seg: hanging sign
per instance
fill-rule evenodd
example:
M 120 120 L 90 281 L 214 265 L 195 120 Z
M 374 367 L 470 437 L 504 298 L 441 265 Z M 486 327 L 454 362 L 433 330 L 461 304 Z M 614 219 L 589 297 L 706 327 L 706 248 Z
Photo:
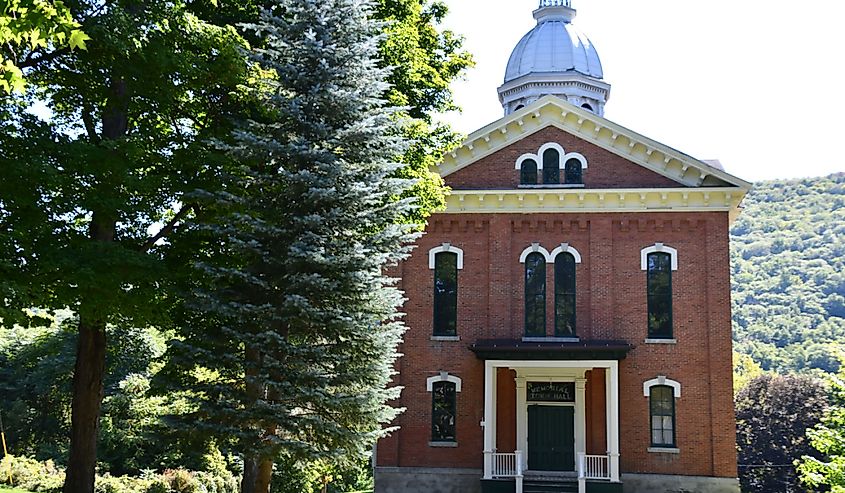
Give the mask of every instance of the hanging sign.
M 543 402 L 575 402 L 575 382 L 527 382 L 527 401 L 532 402 L 542 401 Z

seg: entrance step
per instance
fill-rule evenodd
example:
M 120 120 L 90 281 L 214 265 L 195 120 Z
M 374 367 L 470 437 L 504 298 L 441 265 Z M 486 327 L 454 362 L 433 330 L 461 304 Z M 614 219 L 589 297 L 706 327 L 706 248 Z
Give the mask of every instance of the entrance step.
M 525 478 L 523 488 L 524 493 L 578 493 L 578 485 L 577 480 L 566 478 Z

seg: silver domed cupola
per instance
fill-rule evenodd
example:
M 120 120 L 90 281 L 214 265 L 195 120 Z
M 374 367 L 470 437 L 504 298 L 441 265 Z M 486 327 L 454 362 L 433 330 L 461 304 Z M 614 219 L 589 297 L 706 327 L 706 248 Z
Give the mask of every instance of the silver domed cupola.
M 571 6 L 570 0 L 540 0 L 539 8 L 532 13 L 538 24 L 522 38 L 513 51 L 507 65 L 504 83 L 498 90 L 500 100 L 507 115 L 529 104 L 546 95 L 554 95 L 562 98 L 573 104 L 603 115 L 605 104 L 609 96 L 610 85 L 604 82 L 601 62 L 593 43 L 571 23 L 577 13 Z

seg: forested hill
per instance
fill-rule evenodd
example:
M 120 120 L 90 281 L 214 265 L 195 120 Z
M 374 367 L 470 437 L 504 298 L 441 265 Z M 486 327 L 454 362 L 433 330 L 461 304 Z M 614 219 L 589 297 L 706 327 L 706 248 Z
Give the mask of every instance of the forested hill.
M 845 173 L 838 173 L 827 177 L 759 182 L 744 201 L 745 209 L 732 227 L 732 279 L 735 350 L 750 355 L 765 368 L 781 372 L 798 371 L 818 368 L 833 372 L 840 366 L 833 347 L 838 343 L 845 347 Z

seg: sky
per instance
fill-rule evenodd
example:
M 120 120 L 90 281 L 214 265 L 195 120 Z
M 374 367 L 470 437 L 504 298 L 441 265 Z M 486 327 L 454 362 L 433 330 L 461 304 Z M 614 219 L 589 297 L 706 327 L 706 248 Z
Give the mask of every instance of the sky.
M 845 2 L 826 0 L 804 0 L 799 2 L 751 0 L 626 0 L 572 0 L 578 14 L 573 23 L 588 36 L 599 52 L 606 80 L 612 87 L 604 117 L 699 159 L 720 159 L 728 172 L 749 181 L 816 176 L 845 171 L 845 158 L 840 150 L 845 141 Z M 475 56 L 476 66 L 468 71 L 465 79 L 453 85 L 455 99 L 464 112 L 443 115 L 457 130 L 467 134 L 504 116 L 495 90 L 502 83 L 507 59 L 518 40 L 536 24 L 530 12 L 538 6 L 538 0 L 445 0 L 451 9 L 444 26 L 465 37 L 465 47 Z

